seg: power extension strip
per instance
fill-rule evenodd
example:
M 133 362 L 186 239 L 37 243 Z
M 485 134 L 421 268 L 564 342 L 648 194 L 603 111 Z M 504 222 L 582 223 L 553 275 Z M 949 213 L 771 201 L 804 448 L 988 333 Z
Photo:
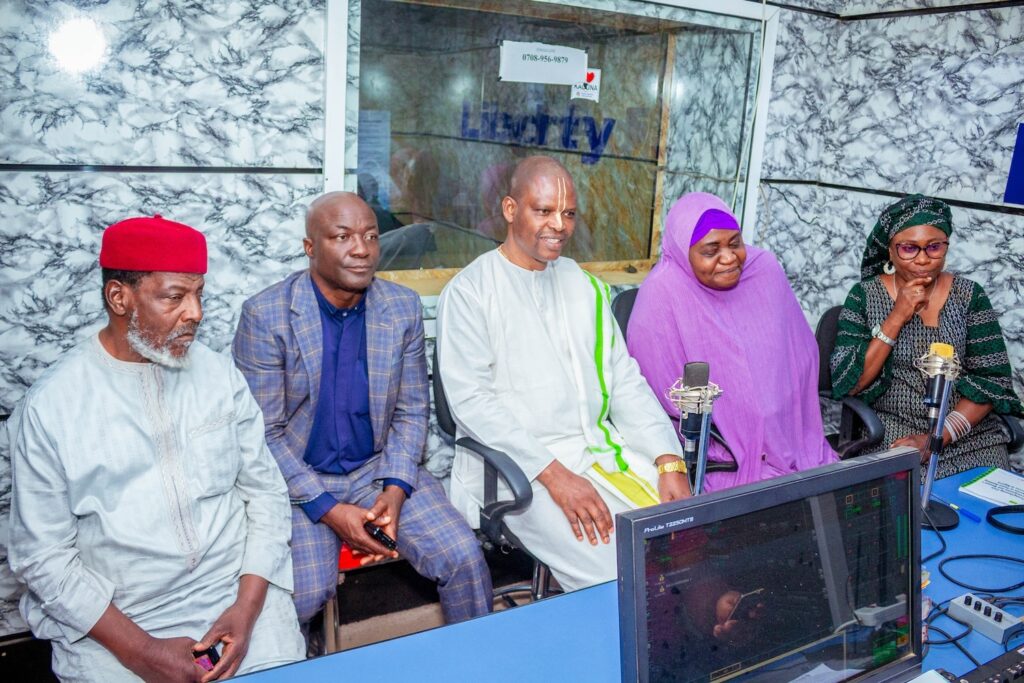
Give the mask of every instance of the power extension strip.
M 1010 637 L 1017 632 L 1024 630 L 1024 623 L 1021 618 L 1013 615 L 971 594 L 966 594 L 951 601 L 948 608 L 948 616 L 968 624 L 976 631 L 996 642 L 1005 645 Z

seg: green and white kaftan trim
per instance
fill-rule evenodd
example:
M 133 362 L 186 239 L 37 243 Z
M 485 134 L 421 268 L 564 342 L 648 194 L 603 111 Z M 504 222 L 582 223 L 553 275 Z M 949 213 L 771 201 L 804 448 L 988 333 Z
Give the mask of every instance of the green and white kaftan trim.
M 597 464 L 592 467 L 602 478 L 635 504 L 641 507 L 659 503 L 658 493 L 646 480 L 629 470 L 628 464 L 623 456 L 622 446 L 613 439 L 607 424 L 610 402 L 607 382 L 605 376 L 605 362 L 616 342 L 615 323 L 613 319 L 606 334 L 606 319 L 605 312 L 610 306 L 610 289 L 608 285 L 587 272 L 583 271 L 595 292 L 595 337 L 594 362 L 601 394 L 601 406 L 597 419 L 597 425 L 605 439 L 605 445 L 591 448 L 595 450 L 611 449 L 615 455 L 615 462 L 620 472 L 609 473 Z

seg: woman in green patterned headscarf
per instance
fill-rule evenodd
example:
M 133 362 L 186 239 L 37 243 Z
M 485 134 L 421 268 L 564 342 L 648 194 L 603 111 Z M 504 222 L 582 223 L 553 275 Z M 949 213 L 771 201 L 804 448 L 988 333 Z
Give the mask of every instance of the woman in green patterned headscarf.
M 861 277 L 866 279 L 884 272 L 891 274 L 896 262 L 890 259 L 890 244 L 895 236 L 909 227 L 929 225 L 941 231 L 947 240 L 952 234 L 952 221 L 950 207 L 940 200 L 916 194 L 907 197 L 884 210 L 870 233 L 862 260 Z
M 1008 466 L 1007 435 L 994 413 L 1024 415 L 1024 407 L 1012 388 L 1011 368 L 997 316 L 980 284 L 943 270 L 953 230 L 950 207 L 940 200 L 913 194 L 886 208 L 870 233 L 862 261 L 862 281 L 851 289 L 840 317 L 836 345 L 831 360 L 834 397 L 857 395 L 875 408 L 887 431 L 883 447 L 903 445 L 918 447 L 924 459 L 928 454 L 928 416 L 923 401 L 926 381 L 912 363 L 927 352 L 933 342 L 952 344 L 963 367 L 952 392 L 937 476 L 943 477 L 981 465 Z

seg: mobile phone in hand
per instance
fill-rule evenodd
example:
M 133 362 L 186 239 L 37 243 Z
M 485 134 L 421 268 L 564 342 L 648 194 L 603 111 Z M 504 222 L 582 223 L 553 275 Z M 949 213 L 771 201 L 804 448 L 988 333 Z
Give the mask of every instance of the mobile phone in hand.
M 213 670 L 221 658 L 215 647 L 211 646 L 210 648 L 199 651 L 193 651 L 193 656 L 196 664 L 208 672 Z
M 756 606 L 756 599 L 751 599 L 759 596 L 764 592 L 764 588 L 759 588 L 749 592 L 741 594 L 734 607 L 730 613 L 726 621 L 736 618 L 745 618 L 749 610 Z M 740 607 L 746 604 L 746 610 L 740 612 Z
M 371 537 L 390 551 L 396 550 L 397 544 L 382 528 L 370 521 L 364 522 L 364 528 Z

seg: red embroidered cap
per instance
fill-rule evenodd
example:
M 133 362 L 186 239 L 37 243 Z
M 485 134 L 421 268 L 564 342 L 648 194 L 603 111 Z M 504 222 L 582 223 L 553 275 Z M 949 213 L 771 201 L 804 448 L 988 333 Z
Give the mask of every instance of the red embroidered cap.
M 186 225 L 168 220 L 158 214 L 151 217 L 136 217 L 123 220 L 108 227 L 103 233 L 99 261 L 102 268 L 117 270 L 205 274 L 207 270 L 207 247 L 204 234 Z

